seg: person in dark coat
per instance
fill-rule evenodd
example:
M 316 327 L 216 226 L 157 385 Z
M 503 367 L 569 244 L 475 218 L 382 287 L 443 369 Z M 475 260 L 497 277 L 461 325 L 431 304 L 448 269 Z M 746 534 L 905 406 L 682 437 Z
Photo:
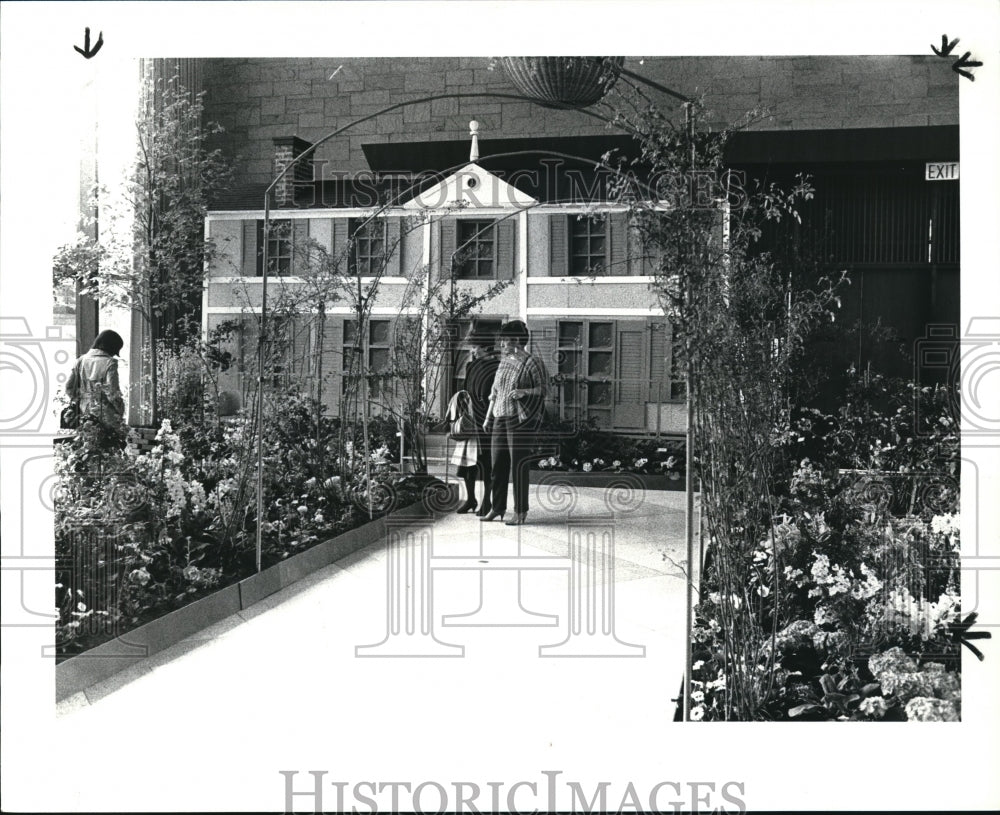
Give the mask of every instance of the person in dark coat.
M 472 411 L 477 431 L 478 453 L 476 466 L 463 468 L 461 474 L 465 482 L 468 500 L 456 510 L 461 514 L 476 509 L 475 484 L 477 477 L 483 482 L 483 499 L 476 514 L 481 517 L 489 514 L 492 508 L 491 499 L 491 436 L 484 428 L 489 401 L 499 361 L 494 349 L 494 336 L 478 331 L 474 324 L 462 342 L 473 353 L 466 368 L 465 389 L 470 396 Z
M 523 321 L 513 319 L 500 328 L 501 361 L 496 373 L 483 428 L 491 428 L 492 474 L 492 511 L 480 519 L 484 521 L 502 520 L 506 510 L 508 483 L 513 481 L 514 517 L 506 525 L 520 525 L 526 522 L 529 487 L 529 458 L 536 439 L 536 432 L 543 416 L 547 382 L 547 376 L 540 358 L 528 352 L 529 330 Z

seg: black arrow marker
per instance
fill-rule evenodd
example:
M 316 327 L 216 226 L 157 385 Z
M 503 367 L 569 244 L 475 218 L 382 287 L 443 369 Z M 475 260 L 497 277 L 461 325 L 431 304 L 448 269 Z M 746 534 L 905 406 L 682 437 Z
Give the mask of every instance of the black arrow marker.
M 940 50 L 933 45 L 931 45 L 932 50 L 937 56 L 942 57 L 948 56 L 953 50 L 960 40 L 957 38 L 949 42 L 947 36 L 948 35 L 942 35 L 942 42 Z
M 952 70 L 973 81 L 975 79 L 971 71 L 962 69 L 968 68 L 979 67 L 983 65 L 982 61 L 970 60 L 971 52 L 965 52 L 952 66 Z
M 99 32 L 98 39 L 91 50 L 90 39 L 90 27 L 85 27 L 85 42 L 82 50 L 79 46 L 73 45 L 74 49 L 87 59 L 89 59 L 96 55 L 103 45 L 103 32 Z

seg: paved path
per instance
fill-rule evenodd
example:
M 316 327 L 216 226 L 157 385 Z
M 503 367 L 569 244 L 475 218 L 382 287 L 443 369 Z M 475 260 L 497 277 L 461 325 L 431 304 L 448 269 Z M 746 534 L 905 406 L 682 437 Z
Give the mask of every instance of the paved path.
M 312 789 L 308 770 L 327 770 L 326 780 L 358 781 L 429 780 L 448 786 L 459 780 L 522 779 L 542 784 L 541 770 L 562 770 L 568 778 L 595 779 L 607 773 L 665 773 L 657 744 L 672 723 L 684 656 L 684 492 L 647 492 L 633 509 L 609 518 L 604 489 L 580 488 L 572 511 L 553 494 L 546 503 L 533 486 L 530 523 L 521 528 L 481 523 L 473 516 L 450 515 L 433 523 L 433 627 L 438 641 L 463 654 L 458 658 L 358 658 L 355 646 L 380 643 L 387 633 L 388 559 L 397 555 L 382 543 L 368 547 L 122 673 L 59 704 L 56 725 L 62 753 L 78 746 L 82 762 L 63 781 L 78 790 L 76 807 L 133 808 L 139 799 L 158 809 L 187 809 L 222 798 L 218 785 L 233 785 L 225 799 L 227 809 L 281 809 L 285 786 L 279 770 L 298 770 L 295 789 Z M 584 580 L 576 608 L 585 632 L 588 610 L 611 598 L 598 571 L 568 568 L 570 520 L 574 528 L 614 534 L 613 607 L 615 636 L 597 644 L 626 658 L 545 658 L 539 649 L 567 641 L 571 612 L 570 580 Z M 439 569 L 444 557 L 465 557 L 467 566 L 519 553 L 534 558 L 555 568 L 521 571 L 519 609 L 517 572 Z M 522 625 L 441 625 L 463 621 L 482 604 L 479 621 Z M 327 786 L 324 807 L 336 808 L 336 787 Z M 566 644 L 594 644 L 594 638 L 578 637 Z M 311 811 L 311 798 L 300 798 L 296 806 Z M 425 808 L 436 808 L 430 791 Z

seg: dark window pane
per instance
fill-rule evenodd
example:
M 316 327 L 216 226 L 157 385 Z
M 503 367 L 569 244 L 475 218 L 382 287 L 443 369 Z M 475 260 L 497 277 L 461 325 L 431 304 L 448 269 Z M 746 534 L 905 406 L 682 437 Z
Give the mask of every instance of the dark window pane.
M 579 345 L 582 335 L 582 323 L 578 322 L 561 322 L 559 328 L 560 344 L 567 345 Z
M 611 405 L 612 383 L 606 383 L 590 382 L 588 389 L 588 405 Z
M 590 376 L 610 376 L 612 372 L 612 352 L 590 352 L 589 357 L 589 367 L 588 372 Z
M 373 344 L 388 344 L 389 340 L 389 321 L 378 320 L 370 322 L 370 342 Z
M 389 366 L 389 351 L 386 349 L 370 349 L 370 370 L 373 372 L 380 372 L 386 370 Z
M 609 348 L 613 346 L 613 324 L 609 323 L 591 323 L 589 327 L 589 344 L 591 348 Z
M 580 352 L 568 351 L 563 350 L 558 353 L 558 372 L 561 374 L 572 374 L 576 373 L 580 370 L 579 365 Z

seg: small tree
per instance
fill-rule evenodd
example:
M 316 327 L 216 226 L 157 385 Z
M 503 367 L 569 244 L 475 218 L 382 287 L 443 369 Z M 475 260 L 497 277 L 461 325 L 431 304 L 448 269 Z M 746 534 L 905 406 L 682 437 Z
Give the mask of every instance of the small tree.
M 212 258 L 214 244 L 203 235 L 210 197 L 230 182 L 230 171 L 219 150 L 208 151 L 205 141 L 222 129 L 214 123 L 203 125 L 201 95 L 195 96 L 176 77 L 155 80 L 150 73 L 143 81 L 141 106 L 136 119 L 136 163 L 114 198 L 104 188 L 95 192 L 100 231 L 96 238 L 81 236 L 76 242 L 61 249 L 54 260 L 55 281 L 78 281 L 80 293 L 97 298 L 101 303 L 128 308 L 142 319 L 148 344 L 150 384 L 149 407 L 152 424 L 159 423 L 158 341 L 175 350 L 200 334 L 200 304 L 205 266 Z
M 678 128 L 643 97 L 629 97 L 627 87 L 616 106 L 615 123 L 638 139 L 642 156 L 623 170 L 623 178 L 646 177 L 654 194 L 634 197 L 631 214 L 653 269 L 655 293 L 675 331 L 674 357 L 687 371 L 688 394 L 694 413 L 693 440 L 704 521 L 711 544 L 712 566 L 701 582 L 718 594 L 725 656 L 726 718 L 751 719 L 760 710 L 773 682 L 775 648 L 765 647 L 775 637 L 782 587 L 777 570 L 767 599 L 750 591 L 754 549 L 764 539 L 774 539 L 776 486 L 789 469 L 785 447 L 794 429 L 790 406 L 803 396 L 809 383 L 801 376 L 807 343 L 819 325 L 830 320 L 837 305 L 837 282 L 800 267 L 784 264 L 757 245 L 766 223 L 785 218 L 798 219 L 797 207 L 812 197 L 812 188 L 804 177 L 788 192 L 771 185 L 749 185 L 727 171 L 723 154 L 732 129 L 709 133 L 701 104 L 690 103 L 690 129 Z M 755 110 L 738 127 L 748 126 L 760 115 Z
M 405 442 L 413 453 L 415 470 L 425 473 L 427 464 L 424 440 L 437 396 L 441 393 L 442 376 L 453 369 L 458 341 L 457 325 L 481 310 L 482 306 L 510 285 L 510 281 L 497 281 L 478 294 L 457 285 L 453 277 L 432 279 L 425 269 L 410 278 L 402 303 L 408 316 L 397 324 L 391 367 L 388 375 L 394 386 L 395 400 L 389 403 L 390 410 L 403 430 Z M 463 250 L 461 245 L 455 256 L 460 259 Z

